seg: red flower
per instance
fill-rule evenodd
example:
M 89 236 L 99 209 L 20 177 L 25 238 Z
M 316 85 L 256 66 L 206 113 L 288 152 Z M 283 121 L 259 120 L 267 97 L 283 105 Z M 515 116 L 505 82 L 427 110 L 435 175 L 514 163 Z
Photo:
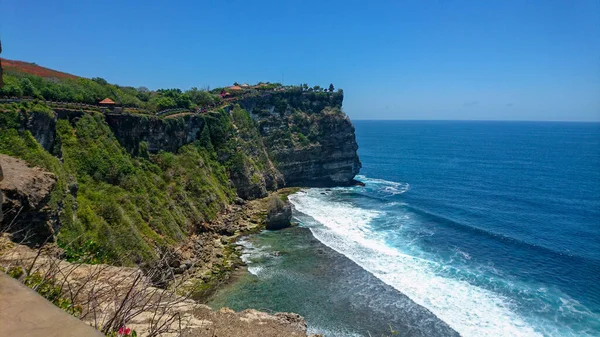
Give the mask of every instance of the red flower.
M 125 334 L 126 336 L 130 334 L 131 330 L 130 328 L 126 328 L 125 330 Z
M 120 335 L 124 335 L 125 329 L 124 327 L 120 327 L 118 331 L 119 336 Z

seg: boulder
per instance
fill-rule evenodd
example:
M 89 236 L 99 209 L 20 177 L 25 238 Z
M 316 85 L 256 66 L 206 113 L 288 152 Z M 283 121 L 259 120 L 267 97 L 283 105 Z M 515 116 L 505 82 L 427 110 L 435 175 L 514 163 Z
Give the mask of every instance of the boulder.
M 289 227 L 291 226 L 292 211 L 292 207 L 290 201 L 283 201 L 277 196 L 273 196 L 270 201 L 265 221 L 266 229 L 271 230 L 277 230 Z
M 0 182 L 0 191 L 4 196 L 3 211 L 4 217 L 0 223 L 0 230 L 12 234 L 15 241 L 25 241 L 29 243 L 40 243 L 54 240 L 57 223 L 56 218 L 47 203 L 56 184 L 56 176 L 39 168 L 31 167 L 25 161 L 4 155 L 0 155 L 0 165 L 2 169 L 4 179 Z

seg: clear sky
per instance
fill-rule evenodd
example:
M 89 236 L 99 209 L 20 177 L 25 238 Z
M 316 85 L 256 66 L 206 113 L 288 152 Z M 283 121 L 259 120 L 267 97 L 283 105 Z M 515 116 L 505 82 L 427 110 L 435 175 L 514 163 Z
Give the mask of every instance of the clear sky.
M 23 60 L 86 77 L 98 76 L 121 85 L 182 88 L 229 85 L 235 81 L 251 83 L 265 81 L 327 86 L 331 83 L 345 90 L 344 110 L 354 119 L 486 119 L 525 120 L 600 120 L 600 0 L 562 0 L 384 1 L 320 0 L 221 1 L 41 0 L 0 0 L 0 32 L 5 58 Z

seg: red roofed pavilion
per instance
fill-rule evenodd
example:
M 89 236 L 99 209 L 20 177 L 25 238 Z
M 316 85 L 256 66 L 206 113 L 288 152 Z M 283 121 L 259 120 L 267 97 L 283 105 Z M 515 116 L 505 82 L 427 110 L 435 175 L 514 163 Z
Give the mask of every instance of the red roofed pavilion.
M 106 98 L 104 99 L 97 104 L 102 105 L 112 105 L 110 106 L 117 104 L 114 101 L 109 98 Z

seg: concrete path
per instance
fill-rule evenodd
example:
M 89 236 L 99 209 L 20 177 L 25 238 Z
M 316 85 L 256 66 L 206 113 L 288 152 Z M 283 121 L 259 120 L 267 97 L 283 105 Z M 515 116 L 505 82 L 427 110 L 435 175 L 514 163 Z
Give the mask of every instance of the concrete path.
M 38 294 L 34 291 L 28 288 L 4 273 L 0 271 L 0 336 L 46 337 L 78 337 L 82 336 L 101 337 L 104 336 L 96 330 L 58 308 Z

